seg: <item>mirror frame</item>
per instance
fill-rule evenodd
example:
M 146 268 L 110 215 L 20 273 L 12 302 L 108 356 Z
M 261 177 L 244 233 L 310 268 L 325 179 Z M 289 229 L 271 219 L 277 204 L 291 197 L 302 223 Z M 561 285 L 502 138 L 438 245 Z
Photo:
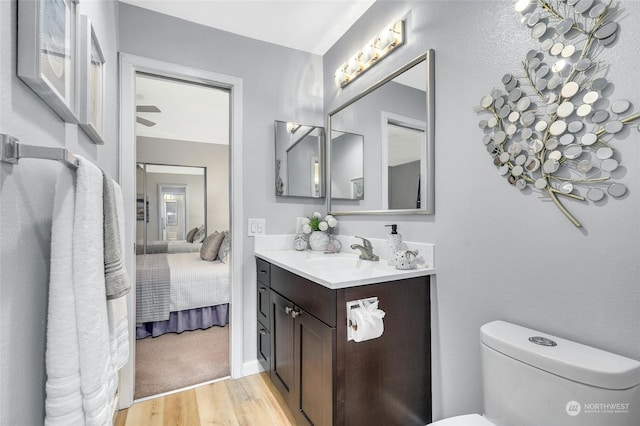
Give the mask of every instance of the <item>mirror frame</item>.
M 336 216 L 341 215 L 397 215 L 435 214 L 435 172 L 434 168 L 435 120 L 435 81 L 434 76 L 435 66 L 434 59 L 435 53 L 433 49 L 429 49 L 425 53 L 403 66 L 335 109 L 328 113 L 326 137 L 326 148 L 327 152 L 326 159 L 326 193 L 329 214 Z M 426 183 L 426 197 L 423 208 L 416 209 L 335 211 L 332 206 L 331 187 L 331 153 L 332 131 L 331 122 L 332 116 L 343 110 L 398 76 L 422 61 L 426 61 L 426 107 L 427 113 L 425 118 L 426 124 Z

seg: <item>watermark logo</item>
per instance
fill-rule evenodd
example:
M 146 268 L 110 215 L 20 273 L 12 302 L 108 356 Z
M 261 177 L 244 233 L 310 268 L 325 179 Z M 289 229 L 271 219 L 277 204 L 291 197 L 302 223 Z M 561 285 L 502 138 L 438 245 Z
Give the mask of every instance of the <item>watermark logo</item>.
M 567 403 L 565 407 L 566 413 L 570 416 L 576 416 L 580 414 L 629 414 L 630 410 L 630 403 L 607 403 L 593 402 L 583 403 L 573 400 Z
M 581 405 L 579 402 L 575 401 L 571 400 L 573 401 L 570 401 L 566 404 L 565 409 L 568 415 L 571 416 L 576 416 L 580 414 L 581 410 Z

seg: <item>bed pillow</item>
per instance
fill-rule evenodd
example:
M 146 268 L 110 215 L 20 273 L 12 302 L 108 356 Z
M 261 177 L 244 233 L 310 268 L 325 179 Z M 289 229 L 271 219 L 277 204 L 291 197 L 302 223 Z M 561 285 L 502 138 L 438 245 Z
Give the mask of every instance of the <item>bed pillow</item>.
M 186 238 L 187 242 L 192 243 L 193 243 L 193 241 L 194 237 L 198 230 L 198 227 L 195 227 L 188 232 Z
M 199 227 L 193 238 L 193 243 L 198 243 L 203 242 L 206 236 L 206 230 L 203 224 L 201 227 Z
M 202 260 L 209 261 L 213 261 L 217 258 L 219 249 L 222 243 L 224 238 L 224 234 L 217 231 L 207 236 L 202 245 L 200 251 L 200 256 Z
M 229 258 L 230 245 L 230 241 L 231 239 L 228 231 L 224 231 L 223 234 L 224 234 L 224 238 L 218 251 L 218 256 L 219 260 L 223 263 L 227 263 Z

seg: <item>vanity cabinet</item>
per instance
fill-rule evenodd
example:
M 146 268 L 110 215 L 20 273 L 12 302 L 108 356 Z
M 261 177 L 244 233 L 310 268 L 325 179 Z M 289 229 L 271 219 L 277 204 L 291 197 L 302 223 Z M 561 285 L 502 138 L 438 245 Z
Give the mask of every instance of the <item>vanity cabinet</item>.
M 333 384 L 333 349 L 336 330 L 323 323 L 301 308 L 272 290 L 271 294 L 272 314 L 272 338 L 271 379 L 291 409 L 300 424 L 307 424 L 320 426 L 333 424 L 332 388 Z
M 265 371 L 270 372 L 271 358 L 270 307 L 270 264 L 262 259 L 257 259 L 257 351 L 257 355 L 260 363 Z
M 270 341 L 270 363 L 267 369 L 276 388 L 282 395 L 300 425 L 423 425 L 431 422 L 430 319 L 429 276 L 337 289 L 331 289 L 258 258 L 258 269 L 269 264 L 269 313 L 270 323 L 267 330 Z M 383 335 L 378 338 L 362 342 L 347 341 L 346 301 L 378 296 L 379 307 L 386 312 Z M 261 322 L 260 286 L 265 284 L 258 273 L 258 328 Z M 262 357 L 259 345 L 258 357 Z

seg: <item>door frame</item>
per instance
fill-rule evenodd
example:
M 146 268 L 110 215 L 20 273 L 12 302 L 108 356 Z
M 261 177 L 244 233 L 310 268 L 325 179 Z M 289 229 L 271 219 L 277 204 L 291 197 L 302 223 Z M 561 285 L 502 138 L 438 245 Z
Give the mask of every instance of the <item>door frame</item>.
M 188 185 L 184 184 L 158 183 L 157 193 L 159 220 L 157 225 L 158 229 L 158 240 L 162 234 L 163 240 L 164 240 L 162 225 L 164 219 L 166 222 L 166 203 L 164 200 L 164 193 L 172 193 L 164 190 L 167 188 L 181 188 L 180 192 L 174 194 L 182 195 L 184 198 L 183 203 L 183 220 L 182 235 L 186 237 L 187 232 L 186 225 L 186 221 L 188 217 L 189 211 L 188 212 L 189 200 Z M 206 176 L 204 176 L 205 183 L 206 185 Z M 165 230 L 168 225 L 165 224 Z M 206 216 L 206 210 L 205 212 L 205 218 Z
M 118 175 L 123 194 L 125 212 L 131 212 L 125 215 L 125 241 L 134 242 L 125 246 L 125 261 L 131 282 L 135 283 L 135 237 L 136 153 L 135 132 L 136 118 L 135 79 L 137 71 L 224 88 L 230 90 L 230 139 L 229 143 L 230 165 L 229 194 L 230 194 L 229 219 L 232 241 L 230 255 L 230 275 L 231 289 L 230 312 L 230 369 L 232 378 L 243 377 L 243 272 L 242 268 L 243 250 L 243 229 L 242 225 L 243 211 L 242 137 L 243 119 L 242 114 L 243 82 L 241 78 L 121 52 L 119 58 L 120 104 L 120 133 L 118 151 Z M 133 404 L 135 377 L 135 284 L 127 295 L 130 352 L 129 361 L 120 372 L 120 385 L 118 409 L 127 408 Z
M 420 175 L 421 183 L 420 194 L 422 203 L 426 203 L 427 187 L 426 187 L 428 168 L 432 166 L 428 163 L 427 142 L 427 121 L 420 120 L 386 111 L 381 111 L 381 118 L 381 188 L 382 210 L 389 210 L 388 189 L 388 165 L 389 143 L 389 125 L 395 125 L 417 130 L 422 132 L 420 145 L 421 149 L 420 158 Z

